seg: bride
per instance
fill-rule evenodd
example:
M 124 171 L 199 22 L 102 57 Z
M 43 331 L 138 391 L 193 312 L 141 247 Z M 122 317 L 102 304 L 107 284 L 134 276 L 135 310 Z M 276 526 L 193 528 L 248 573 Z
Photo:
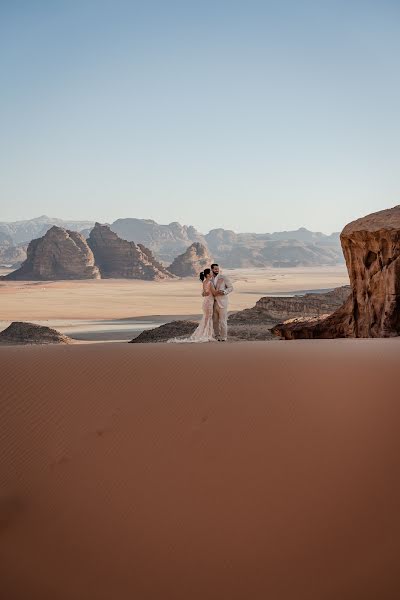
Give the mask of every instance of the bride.
M 204 342 L 217 341 L 214 335 L 213 322 L 214 296 L 218 295 L 211 281 L 212 277 L 211 268 L 207 268 L 202 272 L 200 274 L 200 280 L 202 281 L 203 289 L 203 316 L 198 326 L 191 336 L 184 338 L 174 338 L 167 341 L 169 342 L 181 343 L 188 342 Z

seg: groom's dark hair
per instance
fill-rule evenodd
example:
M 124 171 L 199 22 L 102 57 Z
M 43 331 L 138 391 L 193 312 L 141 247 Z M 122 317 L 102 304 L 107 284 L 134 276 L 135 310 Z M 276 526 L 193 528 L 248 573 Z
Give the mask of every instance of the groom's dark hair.
M 211 268 L 212 270 L 215 266 L 219 266 L 218 263 L 214 263 L 212 265 L 211 263 Z

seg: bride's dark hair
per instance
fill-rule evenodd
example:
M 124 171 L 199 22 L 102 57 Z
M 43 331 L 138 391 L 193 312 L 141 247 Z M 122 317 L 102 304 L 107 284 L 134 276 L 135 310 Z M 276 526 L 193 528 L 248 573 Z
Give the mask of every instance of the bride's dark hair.
M 204 280 L 209 273 L 210 275 L 211 270 L 210 268 L 206 268 L 203 272 L 200 273 L 200 277 L 199 275 L 201 281 L 205 281 Z

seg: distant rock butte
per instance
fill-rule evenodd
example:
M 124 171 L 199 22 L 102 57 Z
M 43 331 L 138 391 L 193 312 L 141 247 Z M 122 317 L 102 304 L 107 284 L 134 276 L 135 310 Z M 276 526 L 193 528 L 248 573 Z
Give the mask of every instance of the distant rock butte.
M 18 280 L 46 280 L 87 279 L 96 279 L 100 277 L 99 269 L 95 264 L 94 257 L 92 252 L 83 236 L 79 232 L 67 230 L 57 226 L 52 226 L 43 237 L 31 241 L 28 246 L 26 259 L 18 270 L 5 275 L 3 279 Z
M 340 247 L 339 232 L 328 235 L 318 232 L 309 231 L 303 227 L 294 231 L 267 233 L 238 233 L 220 228 L 211 230 L 204 236 L 193 227 L 174 222 L 164 225 L 148 219 L 122 218 L 110 224 L 110 229 L 124 240 L 140 243 L 151 250 L 164 265 L 171 264 L 176 257 L 184 252 L 193 242 L 199 242 L 206 246 L 213 257 L 225 268 L 247 268 L 271 266 L 280 268 L 300 266 L 334 265 L 343 261 L 343 255 Z M 39 238 L 53 225 L 69 230 L 78 231 L 87 239 L 94 224 L 94 221 L 65 221 L 43 215 L 35 219 L 12 222 L 0 222 L 0 257 L 1 255 L 1 233 L 9 236 L 14 246 Z M 26 256 L 18 252 L 16 257 L 2 261 L 10 264 L 23 260 Z
M 345 303 L 327 318 L 311 322 L 295 321 L 279 324 L 274 328 L 273 333 L 287 339 L 316 338 L 357 337 L 363 338 L 374 337 L 391 337 L 400 335 L 400 205 L 393 208 L 368 215 L 350 223 L 343 229 L 340 238 L 350 280 L 352 293 Z
M 173 276 L 164 266 L 155 259 L 151 251 L 143 245 L 122 239 L 107 226 L 96 223 L 90 234 L 87 242 L 93 253 L 96 265 L 99 267 L 102 278 L 125 278 L 151 280 L 171 279 Z
M 198 276 L 200 272 L 211 265 L 212 259 L 208 251 L 207 247 L 199 242 L 194 242 L 184 253 L 178 256 L 168 268 L 169 271 L 175 275 L 181 277 L 187 277 Z
M 29 344 L 41 344 L 60 343 L 65 344 L 74 342 L 69 337 L 62 334 L 56 330 L 47 326 L 43 326 L 28 322 L 12 322 L 9 327 L 8 327 L 0 333 L 0 343 Z

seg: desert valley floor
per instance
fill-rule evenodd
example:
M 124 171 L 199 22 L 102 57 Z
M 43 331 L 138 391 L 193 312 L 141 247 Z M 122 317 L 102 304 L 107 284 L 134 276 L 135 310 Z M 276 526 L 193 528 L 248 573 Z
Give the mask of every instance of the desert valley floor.
M 63 333 L 82 340 L 100 341 L 115 340 L 127 340 L 140 331 L 175 318 L 191 316 L 197 317 L 201 312 L 200 284 L 193 277 L 174 281 L 154 282 L 120 279 L 109 279 L 74 281 L 50 281 L 42 282 L 0 281 L 0 331 L 8 326 L 11 321 L 30 321 L 54 327 Z M 230 297 L 229 310 L 234 311 L 252 307 L 261 296 L 276 294 L 290 294 L 303 291 L 327 289 L 350 283 L 345 265 L 336 267 L 320 267 L 273 269 L 241 269 L 226 271 L 233 281 L 235 290 Z

